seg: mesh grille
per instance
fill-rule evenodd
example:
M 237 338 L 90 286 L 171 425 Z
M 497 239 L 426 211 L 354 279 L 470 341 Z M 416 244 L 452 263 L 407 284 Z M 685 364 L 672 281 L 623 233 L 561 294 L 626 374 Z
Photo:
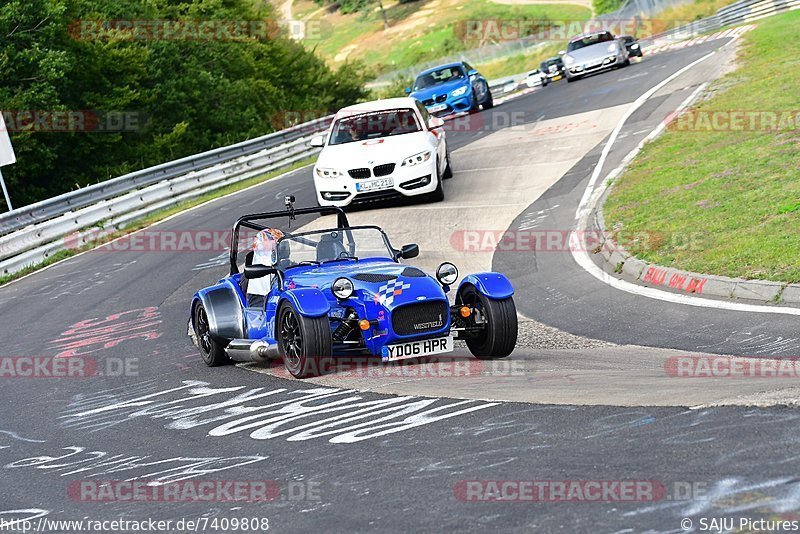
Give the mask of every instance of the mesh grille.
M 428 106 L 435 104 L 433 99 L 426 99 L 423 101 L 423 105 Z
M 350 169 L 348 172 L 351 177 L 355 179 L 369 178 L 371 175 L 370 168 L 358 168 L 356 169 Z
M 447 304 L 443 301 L 429 301 L 427 302 L 415 303 L 403 305 L 392 311 L 392 325 L 395 332 L 399 335 L 403 335 L 420 334 L 440 329 L 446 324 L 449 311 Z
M 359 203 L 365 203 L 381 201 L 393 199 L 402 197 L 402 194 L 392 189 L 393 190 L 387 190 L 373 191 L 359 194 L 354 198 L 354 202 Z
M 387 164 L 379 165 L 373 168 L 373 173 L 375 177 L 385 176 L 390 174 L 394 171 L 395 167 L 395 163 L 391 163 Z
M 375 283 L 388 282 L 388 281 L 396 278 L 396 275 L 391 275 L 372 273 L 361 273 L 354 276 L 353 278 L 357 280 L 366 282 L 371 283 Z
M 437 103 L 441 103 L 446 101 L 447 97 L 446 93 L 445 95 L 441 95 L 437 96 L 436 101 Z

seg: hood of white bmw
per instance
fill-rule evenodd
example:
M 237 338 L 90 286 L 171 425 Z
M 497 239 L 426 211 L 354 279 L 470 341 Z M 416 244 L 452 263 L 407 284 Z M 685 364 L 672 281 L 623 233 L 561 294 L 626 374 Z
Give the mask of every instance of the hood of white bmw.
M 318 167 L 341 169 L 345 170 L 354 168 L 369 167 L 386 163 L 395 163 L 399 165 L 403 159 L 427 150 L 434 151 L 435 147 L 430 139 L 431 134 L 424 131 L 361 141 L 356 141 L 334 145 L 328 145 L 324 147 L 319 156 L 316 165 Z

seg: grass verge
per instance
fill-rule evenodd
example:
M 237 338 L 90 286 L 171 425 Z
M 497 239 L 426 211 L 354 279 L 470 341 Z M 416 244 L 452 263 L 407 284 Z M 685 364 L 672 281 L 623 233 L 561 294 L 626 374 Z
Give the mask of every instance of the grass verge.
M 800 20 L 800 10 L 760 20 L 756 29 L 744 35 L 738 69 L 712 84 L 713 95 L 674 123 L 661 137 L 646 146 L 626 172 L 617 180 L 603 210 L 609 230 L 627 235 L 649 234 L 648 245 L 634 251 L 639 258 L 658 264 L 697 272 L 752 279 L 766 279 L 785 282 L 800 282 L 800 184 L 796 177 L 800 164 L 800 93 L 789 89 L 800 85 L 800 55 L 787 49 L 787 43 L 793 43 Z
M 270 180 L 270 179 L 301 168 L 314 162 L 314 157 L 299 161 L 288 167 L 235 183 L 176 204 L 168 208 L 154 212 L 133 221 L 116 231 L 104 235 L 99 239 L 80 247 L 58 251 L 42 262 L 27 266 L 17 272 L 5 275 L 0 275 L 0 286 L 37 271 L 43 268 L 126 235 L 150 226 L 171 216 L 201 204 Z

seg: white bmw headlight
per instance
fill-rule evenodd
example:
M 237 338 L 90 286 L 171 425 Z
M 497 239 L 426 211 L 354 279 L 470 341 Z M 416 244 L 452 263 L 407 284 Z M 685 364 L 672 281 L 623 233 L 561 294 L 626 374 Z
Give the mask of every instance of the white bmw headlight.
M 457 89 L 452 92 L 451 95 L 453 97 L 458 97 L 466 93 L 468 89 L 467 85 Z
M 354 291 L 354 287 L 352 281 L 345 277 L 341 277 L 336 279 L 332 285 L 332 291 L 335 296 L 339 299 L 347 299 L 352 295 Z
M 611 53 L 616 52 L 617 48 L 616 47 L 616 43 L 610 43 L 608 47 L 608 52 Z
M 343 172 L 330 168 L 326 168 L 317 167 L 315 170 L 316 175 L 321 178 L 338 178 L 344 176 Z
M 572 65 L 575 61 L 573 57 L 568 55 L 565 55 L 564 58 L 564 63 L 567 65 Z
M 426 162 L 430 159 L 431 155 L 431 151 L 424 151 L 404 159 L 401 166 L 412 166 L 420 164 Z
M 436 276 L 440 283 L 444 285 L 450 285 L 456 282 L 458 278 L 458 271 L 455 265 L 448 262 L 444 262 L 438 267 L 436 272 Z

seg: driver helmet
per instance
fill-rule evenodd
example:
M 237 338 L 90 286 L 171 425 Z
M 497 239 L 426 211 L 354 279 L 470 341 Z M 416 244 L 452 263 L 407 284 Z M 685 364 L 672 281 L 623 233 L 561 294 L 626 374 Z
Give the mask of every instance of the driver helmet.
M 254 254 L 253 259 L 253 263 L 268 266 L 274 266 L 277 262 L 277 241 L 285 235 L 280 230 L 272 228 L 267 228 L 258 232 L 255 237 L 252 247 Z

